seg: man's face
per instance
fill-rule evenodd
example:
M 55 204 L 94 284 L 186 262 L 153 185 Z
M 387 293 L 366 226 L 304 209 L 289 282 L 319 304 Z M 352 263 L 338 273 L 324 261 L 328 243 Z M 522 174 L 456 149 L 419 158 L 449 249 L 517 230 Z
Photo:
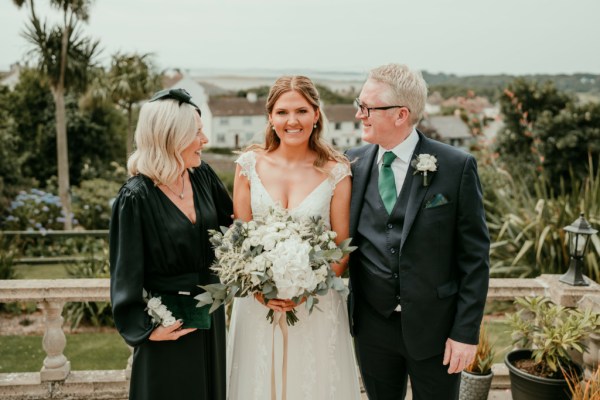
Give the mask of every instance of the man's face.
M 380 145 L 386 149 L 390 149 L 394 147 L 399 143 L 397 123 L 399 108 L 393 108 L 388 110 L 370 110 L 369 115 L 358 110 L 355 117 L 361 120 L 363 125 L 362 138 L 366 142 Z M 381 107 L 394 105 L 385 100 L 385 94 L 389 93 L 390 89 L 387 84 L 369 79 L 364 85 L 358 98 L 361 104 L 367 107 Z

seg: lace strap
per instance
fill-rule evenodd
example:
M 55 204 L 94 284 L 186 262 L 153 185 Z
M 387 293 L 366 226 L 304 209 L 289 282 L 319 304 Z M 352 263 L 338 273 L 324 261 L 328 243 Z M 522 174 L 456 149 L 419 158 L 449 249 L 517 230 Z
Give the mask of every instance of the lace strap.
M 338 162 L 331 171 L 331 178 L 333 182 L 333 189 L 335 189 L 336 185 L 344 178 L 347 176 L 351 176 L 351 171 L 349 166 L 344 163 Z
M 245 176 L 249 179 L 251 179 L 255 170 L 256 160 L 256 155 L 254 151 L 247 151 L 239 156 L 235 162 L 241 167 L 240 174 Z

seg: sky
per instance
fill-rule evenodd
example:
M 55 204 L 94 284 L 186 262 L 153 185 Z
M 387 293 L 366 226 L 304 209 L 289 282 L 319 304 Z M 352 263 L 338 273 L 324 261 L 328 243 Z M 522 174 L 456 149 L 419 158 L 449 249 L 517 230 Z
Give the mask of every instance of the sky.
M 364 72 L 381 64 L 396 62 L 433 73 L 451 73 L 459 75 L 521 74 L 570 74 L 580 72 L 600 74 L 600 0 L 590 0 L 359 0 L 96 0 L 92 6 L 89 24 L 84 26 L 85 32 L 100 41 L 102 50 L 100 61 L 106 65 L 113 53 L 153 53 L 155 64 L 160 68 L 235 70 L 261 69 L 294 71 L 301 70 Z M 7 70 L 12 63 L 23 60 L 30 46 L 21 35 L 27 20 L 28 9 L 19 10 L 10 0 L 3 0 L 0 6 L 0 70 Z M 39 15 L 47 15 L 51 22 L 57 14 L 47 7 L 49 0 L 36 0 Z

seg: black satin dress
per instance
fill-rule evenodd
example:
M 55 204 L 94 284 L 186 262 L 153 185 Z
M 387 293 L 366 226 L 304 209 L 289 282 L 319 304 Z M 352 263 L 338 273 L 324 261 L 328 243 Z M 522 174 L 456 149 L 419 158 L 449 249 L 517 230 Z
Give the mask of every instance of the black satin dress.
M 207 230 L 231 225 L 232 202 L 225 188 L 211 168 L 203 162 L 199 167 L 190 172 L 190 180 L 193 188 L 196 217 L 196 224 L 191 222 L 147 176 L 139 175 L 131 178 L 121 189 L 114 203 L 110 229 L 111 300 L 116 327 L 127 343 L 134 347 L 134 354 L 129 399 L 179 399 L 212 400 L 225 400 L 225 343 L 226 337 L 223 308 L 213 312 L 211 329 L 198 330 L 173 341 L 152 341 L 148 339 L 154 327 L 149 316 L 144 310 L 146 306 L 142 296 L 142 289 L 166 293 L 184 291 L 198 293 L 197 285 L 218 282 L 218 278 L 209 270 L 214 257 Z

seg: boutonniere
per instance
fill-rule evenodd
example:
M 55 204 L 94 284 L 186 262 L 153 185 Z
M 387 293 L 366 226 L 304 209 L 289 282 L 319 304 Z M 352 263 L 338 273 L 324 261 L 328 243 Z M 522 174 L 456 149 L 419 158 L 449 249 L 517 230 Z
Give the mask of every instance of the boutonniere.
M 433 172 L 437 171 L 437 159 L 435 156 L 428 154 L 419 154 L 416 158 L 412 160 L 411 165 L 414 169 L 413 175 L 419 173 L 422 175 L 423 179 L 422 185 L 426 187 L 429 185 L 430 177 L 429 172 Z

